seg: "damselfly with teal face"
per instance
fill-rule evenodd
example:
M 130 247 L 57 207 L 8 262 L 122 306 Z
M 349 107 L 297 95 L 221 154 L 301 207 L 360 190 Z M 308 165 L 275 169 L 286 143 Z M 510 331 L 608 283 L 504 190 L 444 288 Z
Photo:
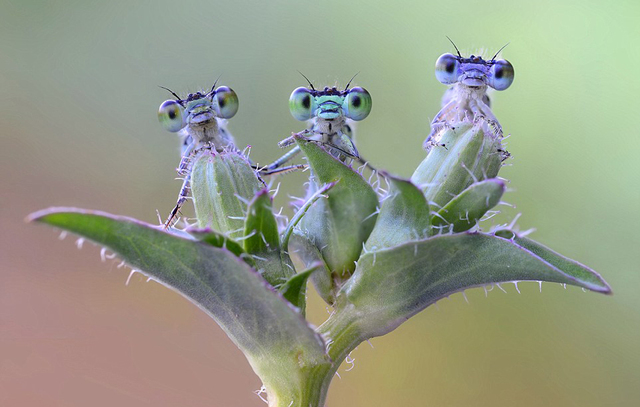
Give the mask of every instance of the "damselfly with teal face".
M 165 223 L 165 228 L 171 226 L 177 214 L 189 195 L 193 159 L 204 150 L 219 152 L 228 151 L 237 151 L 233 138 L 226 126 L 227 120 L 233 117 L 237 112 L 239 104 L 237 94 L 229 87 L 223 86 L 216 88 L 215 84 L 209 92 L 197 92 L 188 95 L 186 99 L 182 99 L 172 91 L 166 88 L 176 99 L 163 102 L 160 106 L 158 116 L 161 125 L 170 132 L 178 132 L 181 138 L 181 160 L 177 169 L 178 173 L 184 180 L 176 205 Z M 276 169 L 272 171 L 260 170 L 255 166 L 254 167 L 261 176 L 307 168 L 303 165 L 296 165 Z
M 484 119 L 498 136 L 502 136 L 502 129 L 500 124 L 490 108 L 490 101 L 487 93 L 488 87 L 500 91 L 507 89 L 514 80 L 514 67 L 505 59 L 495 60 L 502 48 L 489 60 L 485 60 L 480 56 L 462 57 L 457 47 L 452 43 L 458 55 L 446 53 L 439 57 L 436 63 L 435 75 L 440 82 L 447 85 L 452 85 L 445 93 L 442 100 L 442 108 L 432 121 L 430 133 L 422 146 L 427 150 L 438 143 L 438 136 L 443 128 L 452 123 L 459 121 Z
M 361 87 L 349 88 L 350 82 L 343 91 L 333 87 L 326 87 L 321 90 L 316 90 L 308 80 L 310 88 L 300 87 L 293 91 L 289 100 L 290 111 L 294 118 L 301 121 L 309 121 L 309 127 L 296 135 L 302 136 L 312 141 L 318 142 L 332 155 L 342 161 L 352 158 L 362 161 L 353 141 L 350 121 L 361 121 L 369 115 L 372 105 L 372 100 L 368 91 Z M 265 168 L 272 171 L 288 161 L 301 150 L 297 146 Z M 278 143 L 280 147 L 286 147 L 294 143 L 294 135 Z

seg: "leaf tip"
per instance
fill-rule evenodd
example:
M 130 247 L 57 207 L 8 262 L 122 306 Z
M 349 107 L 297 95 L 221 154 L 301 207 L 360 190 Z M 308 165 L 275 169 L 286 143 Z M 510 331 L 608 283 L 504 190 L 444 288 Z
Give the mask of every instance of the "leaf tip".
M 27 223 L 40 222 L 46 222 L 46 218 L 51 215 L 56 213 L 74 211 L 78 211 L 78 208 L 62 207 L 51 207 L 33 212 L 26 216 L 23 220 Z
M 498 178 L 493 178 L 485 180 L 485 182 L 489 182 L 494 184 L 500 187 L 503 191 L 506 190 L 506 184 L 505 180 Z
M 256 198 L 260 198 L 266 195 L 269 196 L 269 192 L 268 188 L 263 188 L 259 190 L 255 195 Z
M 591 271 L 598 279 L 601 284 L 602 285 L 594 285 L 592 289 L 592 287 L 587 287 L 589 290 L 603 294 L 608 295 L 613 295 L 613 291 L 611 287 L 600 275 L 600 274 L 592 270 Z

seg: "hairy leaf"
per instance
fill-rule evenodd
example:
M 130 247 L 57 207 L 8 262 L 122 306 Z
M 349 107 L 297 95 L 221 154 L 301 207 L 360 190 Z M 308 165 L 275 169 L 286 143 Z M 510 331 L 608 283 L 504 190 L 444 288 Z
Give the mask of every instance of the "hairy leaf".
M 134 268 L 179 292 L 211 316 L 245 354 L 259 376 L 265 370 L 281 369 L 280 375 L 270 372 L 277 377 L 285 377 L 288 372 L 301 366 L 314 366 L 327 362 L 323 343 L 306 322 L 279 294 L 269 287 L 261 276 L 230 251 L 201 242 L 180 238 L 165 232 L 158 228 L 124 217 L 117 217 L 104 213 L 65 208 L 55 208 L 33 214 L 31 219 L 78 234 L 112 250 Z M 274 367 L 273 360 L 280 364 Z
M 444 228 L 448 231 L 452 231 L 456 233 L 466 231 L 475 226 L 485 213 L 496 205 L 497 205 L 505 190 L 505 185 L 503 181 L 494 178 L 488 180 L 476 182 L 455 197 L 436 214 L 433 218 L 433 226 Z
M 272 211 L 272 201 L 266 188 L 257 193 L 249 204 L 245 222 L 244 250 L 252 256 L 257 268 L 265 279 L 274 287 L 279 287 L 295 274 L 294 268 L 288 256 L 281 251 L 277 222 Z
M 245 222 L 245 232 L 244 247 L 247 252 L 257 254 L 273 251 L 280 248 L 280 241 L 277 223 L 272 211 L 272 202 L 267 189 L 264 189 L 257 193 L 249 205 Z
M 364 337 L 384 335 L 429 305 L 444 297 L 469 288 L 511 281 L 544 281 L 571 284 L 604 293 L 610 293 L 610 288 L 600 276 L 590 269 L 578 263 L 564 258 L 538 244 L 527 242 L 527 248 L 516 241 L 482 233 L 463 233 L 450 235 L 442 235 L 363 255 L 353 276 L 343 287 L 337 299 L 338 308 L 357 316 L 356 323 L 360 328 Z
M 304 316 L 304 309 L 306 301 L 306 283 L 311 274 L 323 266 L 322 263 L 316 263 L 312 267 L 297 274 L 290 278 L 286 283 L 281 286 L 280 291 L 284 297 L 286 299 L 293 305 L 299 308 Z
M 429 236 L 431 227 L 430 220 L 429 206 L 421 190 L 409 181 L 384 174 L 390 185 L 387 197 L 383 201 L 375 226 L 365 245 L 367 251 L 377 250 L 398 245 L 405 242 L 422 239 Z
M 187 230 L 188 233 L 200 241 L 211 245 L 215 247 L 222 248 L 229 250 L 230 252 L 244 260 L 249 265 L 255 268 L 255 262 L 253 259 L 238 242 L 221 233 L 208 228 L 202 229 L 196 228 L 192 228 Z
M 610 288 L 598 273 L 591 269 L 550 249 L 543 245 L 533 240 L 524 237 L 520 237 L 514 232 L 510 230 L 502 230 L 495 233 L 496 235 L 510 240 L 519 246 L 533 253 L 555 267 L 591 285 L 584 287 L 594 291 L 600 291 L 609 294 L 611 293 Z
M 243 236 L 247 205 L 254 197 L 256 193 L 264 187 L 246 158 L 239 153 L 233 151 L 220 153 L 208 151 L 204 151 L 195 158 L 191 175 L 191 189 L 198 225 L 203 228 L 208 227 L 234 238 L 239 238 Z
M 338 286 L 319 249 L 299 230 L 295 230 L 291 236 L 290 252 L 295 253 L 306 268 L 310 268 L 315 264 L 322 264 L 319 268 L 311 277 L 313 283 L 318 293 L 323 300 L 329 304 L 333 304 Z
M 300 221 L 299 229 L 320 251 L 331 272 L 340 276 L 348 277 L 355 268 L 355 262 L 360 255 L 364 241 L 368 238 L 375 224 L 375 213 L 378 202 L 376 193 L 363 177 L 329 154 L 322 148 L 314 143 L 298 137 L 296 141 L 307 158 L 313 173 L 311 194 L 323 184 L 337 183 L 326 192 L 327 199 L 318 199 Z

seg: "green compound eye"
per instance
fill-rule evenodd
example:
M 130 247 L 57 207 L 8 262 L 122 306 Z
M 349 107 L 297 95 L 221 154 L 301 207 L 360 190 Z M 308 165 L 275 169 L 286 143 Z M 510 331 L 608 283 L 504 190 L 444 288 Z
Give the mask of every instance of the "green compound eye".
M 177 101 L 173 100 L 167 100 L 160 105 L 158 113 L 158 118 L 163 128 L 170 132 L 178 132 L 183 128 L 185 124 L 183 120 L 183 108 Z
M 303 87 L 299 87 L 294 90 L 291 95 L 289 101 L 290 112 L 294 118 L 300 121 L 305 121 L 311 119 L 313 116 L 315 101 L 309 89 Z
M 365 119 L 370 113 L 372 106 L 372 99 L 368 91 L 360 87 L 355 87 L 350 89 L 343 104 L 343 109 L 345 113 L 345 116 L 355 121 L 359 121 Z
M 446 54 L 441 55 L 436 62 L 435 71 L 436 78 L 443 84 L 452 84 L 457 82 L 459 74 L 458 72 L 460 64 L 457 57 L 449 53 L 444 53 Z
M 219 117 L 226 119 L 232 118 L 238 111 L 239 103 L 237 95 L 233 90 L 228 87 L 224 86 L 220 86 L 215 90 L 214 99 L 216 103 L 214 105 L 217 113 Z
M 499 91 L 507 89 L 510 86 L 514 79 L 514 68 L 508 61 L 504 60 L 497 60 L 493 65 L 490 71 L 488 84 L 493 88 Z

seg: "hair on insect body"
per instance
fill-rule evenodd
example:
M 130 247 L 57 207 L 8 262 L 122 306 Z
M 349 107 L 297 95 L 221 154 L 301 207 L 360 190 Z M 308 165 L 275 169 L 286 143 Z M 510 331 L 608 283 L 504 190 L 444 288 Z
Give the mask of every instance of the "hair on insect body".
M 511 63 L 503 59 L 496 60 L 497 56 L 506 46 L 502 47 L 491 59 L 485 60 L 480 56 L 471 55 L 467 58 L 463 57 L 457 47 L 451 39 L 447 37 L 454 47 L 457 55 L 446 53 L 440 56 L 436 61 L 435 72 L 436 78 L 442 83 L 450 86 L 442 97 L 441 109 L 431 122 L 431 131 L 422 146 L 427 150 L 437 144 L 442 130 L 452 123 L 469 120 L 485 120 L 496 136 L 502 136 L 502 127 L 490 108 L 490 102 L 487 92 L 489 88 L 501 91 L 507 89 L 512 83 L 514 79 L 514 69 Z

